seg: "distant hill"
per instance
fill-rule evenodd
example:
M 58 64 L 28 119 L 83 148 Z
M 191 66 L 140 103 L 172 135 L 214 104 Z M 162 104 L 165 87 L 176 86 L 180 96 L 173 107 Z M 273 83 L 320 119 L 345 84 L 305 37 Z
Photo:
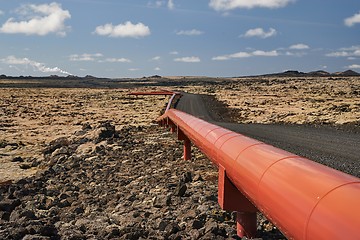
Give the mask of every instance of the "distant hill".
M 360 74 L 352 70 L 346 70 L 348 71 L 334 73 L 334 75 L 343 76 L 359 76 Z
M 358 73 L 352 70 L 347 70 L 343 72 L 340 72 L 330 73 L 322 70 L 314 71 L 306 73 L 294 70 L 289 70 L 281 73 L 277 73 L 261 75 L 259 76 L 272 77 L 312 77 L 335 76 L 360 76 L 360 73 Z
M 0 74 L 0 79 L 18 79 L 37 80 L 57 80 L 55 79 L 62 80 L 66 79 L 69 80 L 79 80 L 83 79 L 87 80 L 91 79 L 96 80 L 108 79 L 106 78 L 100 78 L 89 75 L 84 76 L 86 77 L 73 76 L 75 75 L 61 76 L 55 75 L 36 77 L 38 76 L 9 76 L 2 74 L 1 76 Z
M 274 73 L 261 75 L 247 76 L 238 76 L 241 77 L 328 77 L 351 76 L 360 76 L 360 73 L 352 70 L 348 70 L 341 72 L 330 73 L 326 71 L 322 70 L 307 72 L 309 73 L 302 72 L 295 70 L 289 70 L 279 73 Z M 108 78 L 96 77 L 91 75 L 87 75 L 83 77 L 73 75 L 63 76 L 54 75 L 38 77 L 34 76 L 8 76 L 1 73 L 0 79 L 16 79 L 39 80 L 84 80 L 88 81 L 107 80 L 111 80 Z M 161 80 L 163 78 L 158 75 L 154 75 L 147 78 L 153 79 L 157 79 Z M 165 77 L 171 79 L 185 79 L 185 77 L 179 76 L 175 77 Z M 209 78 L 205 76 L 198 76 L 196 77 L 190 77 L 193 78 Z
M 331 73 L 321 70 L 317 70 L 319 71 L 313 71 L 308 73 L 307 75 L 316 76 L 327 76 L 331 75 Z

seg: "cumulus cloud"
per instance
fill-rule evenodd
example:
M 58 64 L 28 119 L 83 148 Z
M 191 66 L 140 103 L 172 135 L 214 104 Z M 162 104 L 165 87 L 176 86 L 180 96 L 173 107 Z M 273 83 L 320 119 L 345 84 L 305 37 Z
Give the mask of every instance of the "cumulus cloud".
M 209 6 L 214 9 L 218 11 L 227 11 L 232 10 L 238 8 L 245 8 L 249 9 L 258 7 L 267 8 L 279 8 L 284 7 L 290 3 L 296 1 L 294 0 L 250 0 L 252 1 L 246 0 L 210 0 Z
M 45 73 L 59 73 L 67 75 L 73 75 L 68 72 L 63 70 L 58 67 L 54 67 L 52 68 L 48 67 L 43 63 L 38 62 L 31 60 L 27 58 L 18 58 L 14 56 L 9 56 L 3 59 L 0 59 L 0 61 L 6 64 L 13 65 L 22 65 L 27 67 L 30 66 L 32 67 L 34 71 L 39 71 Z
M 305 50 L 310 49 L 310 46 L 306 44 L 300 43 L 296 44 L 294 44 L 290 46 L 287 48 L 281 48 L 278 50 L 285 50 L 289 49 L 291 51 L 287 51 L 283 53 L 286 56 L 302 57 L 306 55 L 307 55 L 307 51 L 306 53 Z
M 345 48 L 340 48 L 339 51 L 337 51 L 326 54 L 327 57 L 360 57 L 360 46 L 351 46 L 353 47 Z
M 177 51 L 172 51 L 168 54 L 174 55 L 178 55 L 180 53 Z
M 173 0 L 155 0 L 157 1 L 152 1 L 148 2 L 147 6 L 148 5 L 150 7 L 161 8 L 159 7 L 167 6 L 167 8 L 171 10 L 175 9 L 175 5 Z
M 328 57 L 347 57 L 352 56 L 352 53 L 344 51 L 338 51 L 336 52 L 332 52 L 325 55 Z
M 356 24 L 360 23 L 360 12 L 350 17 L 345 19 L 344 22 L 345 25 L 349 27 L 351 27 Z
M 189 57 L 175 58 L 174 61 L 177 62 L 181 62 L 192 63 L 196 63 L 201 61 L 199 57 L 193 56 Z
M 152 58 L 151 57 L 150 61 L 157 61 L 161 59 L 161 57 L 160 56 L 156 56 Z
M 175 7 L 173 0 L 168 0 L 168 1 L 167 5 L 170 10 L 173 10 Z
M 355 64 L 351 65 L 346 67 L 346 68 L 353 69 L 360 69 L 360 64 Z
M 70 12 L 68 10 L 64 10 L 60 4 L 53 2 L 54 3 L 37 5 L 33 4 L 24 5 L 16 11 L 21 17 L 27 19 L 25 20 L 18 21 L 14 18 L 10 18 L 1 26 L 0 31 L 1 33 L 14 34 L 38 35 L 42 36 L 54 33 L 60 36 L 66 36 L 66 33 L 69 27 L 65 26 L 65 21 L 71 18 Z
M 302 43 L 298 44 L 295 44 L 290 46 L 289 49 L 298 50 L 303 50 L 311 48 L 307 45 Z
M 133 62 L 129 59 L 125 58 L 107 58 L 103 61 L 105 62 L 116 63 L 128 63 Z
M 103 57 L 103 54 L 99 53 L 91 54 L 85 53 L 83 54 L 73 54 L 69 56 L 69 60 L 72 61 L 96 61 L 98 58 Z
M 254 50 L 256 51 L 248 52 L 239 52 L 231 54 L 226 55 L 222 55 L 218 56 L 212 58 L 212 60 L 218 61 L 222 61 L 227 60 L 240 58 L 259 57 L 274 57 L 279 56 L 279 53 L 275 50 L 270 51 Z
M 150 29 L 149 27 L 140 22 L 141 23 L 134 24 L 129 21 L 126 22 L 115 26 L 111 23 L 110 23 L 103 25 L 97 26 L 94 32 L 94 33 L 102 36 L 117 37 L 125 38 L 126 37 L 137 38 L 141 38 L 147 36 L 151 34 Z
M 161 68 L 159 67 L 154 68 L 155 71 L 161 71 Z
M 156 1 L 154 2 L 148 2 L 148 6 L 150 7 L 154 7 L 158 8 L 163 6 L 164 2 L 165 1 Z
M 273 57 L 279 56 L 278 52 L 275 50 L 271 51 L 267 51 L 258 50 L 254 51 L 252 53 L 251 52 L 252 56 L 258 56 Z
M 302 57 L 306 55 L 308 54 L 304 52 L 294 52 L 287 51 L 286 50 L 285 55 L 288 56 Z
M 121 63 L 127 63 L 131 62 L 131 60 L 126 58 L 107 58 L 103 59 L 104 55 L 100 53 L 88 54 L 90 53 L 85 53 L 83 54 L 73 54 L 69 56 L 69 60 L 72 61 L 96 61 L 101 63 L 105 62 L 116 63 L 116 62 Z
M 196 29 L 191 29 L 193 30 L 182 30 L 175 33 L 178 35 L 183 35 L 192 36 L 201 35 L 205 32 L 200 31 Z
M 259 37 L 264 39 L 267 38 L 275 36 L 277 33 L 277 32 L 274 28 L 270 28 L 268 32 L 267 32 L 262 28 L 256 28 L 252 29 L 249 29 L 242 37 L 250 38 L 251 37 Z

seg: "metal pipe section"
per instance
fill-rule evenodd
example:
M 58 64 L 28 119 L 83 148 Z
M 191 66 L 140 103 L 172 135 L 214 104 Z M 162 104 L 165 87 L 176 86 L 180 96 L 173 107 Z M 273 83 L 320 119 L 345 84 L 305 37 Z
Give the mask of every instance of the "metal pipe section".
M 168 120 L 173 124 L 217 166 L 225 169 L 226 175 L 233 185 L 290 239 L 360 239 L 360 179 L 330 168 L 312 161 L 239 134 L 210 123 L 175 109 L 170 109 L 162 116 L 157 121 Z
M 171 97 L 172 98 L 170 98 L 165 111 L 166 113 L 171 107 L 171 105 L 174 99 L 177 95 L 180 95 L 180 93 L 176 92 L 171 92 L 173 93 Z

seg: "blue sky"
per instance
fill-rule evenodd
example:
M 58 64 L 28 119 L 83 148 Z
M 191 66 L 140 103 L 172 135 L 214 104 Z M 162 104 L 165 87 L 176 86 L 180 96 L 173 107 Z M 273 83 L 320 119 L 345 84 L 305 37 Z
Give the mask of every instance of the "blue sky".
M 77 0 L 49 1 L 27 0 L 0 0 L 0 74 L 17 76 L 22 75 L 26 76 L 63 75 L 73 74 L 78 76 L 91 75 L 102 77 L 138 77 L 154 75 L 171 76 L 179 75 L 204 76 L 239 76 L 279 72 L 287 70 L 311 71 L 322 70 L 333 72 L 351 69 L 360 72 L 360 0 L 252 0 Z

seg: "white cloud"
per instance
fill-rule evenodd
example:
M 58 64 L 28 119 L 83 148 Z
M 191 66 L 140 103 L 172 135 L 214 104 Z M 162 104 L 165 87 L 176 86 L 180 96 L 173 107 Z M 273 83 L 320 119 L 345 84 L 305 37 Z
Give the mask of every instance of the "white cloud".
M 263 28 L 253 28 L 255 29 L 250 29 L 241 37 L 248 37 L 246 38 L 253 37 L 259 37 L 264 39 L 267 38 L 274 36 L 278 33 L 277 32 L 274 28 L 270 28 L 268 32 L 265 32 Z
M 103 57 L 103 54 L 99 53 L 91 54 L 85 53 L 83 54 L 73 54 L 69 56 L 69 60 L 72 61 L 96 61 L 98 58 Z
M 303 52 L 294 52 L 286 51 L 285 54 L 286 56 L 290 56 L 301 57 L 307 55 L 307 53 Z
M 155 71 L 161 71 L 161 68 L 159 67 L 154 68 Z
M 157 1 L 152 1 L 148 2 L 147 6 L 150 7 L 155 8 L 153 7 L 158 8 L 165 6 L 167 6 L 167 8 L 171 10 L 175 9 L 175 5 L 173 0 L 155 0 Z
M 344 20 L 344 24 L 349 27 L 351 27 L 356 24 L 359 23 L 360 23 L 360 12 L 356 14 L 351 17 L 347 18 Z
M 360 64 L 355 64 L 351 65 L 346 67 L 346 68 L 353 69 L 360 69 Z
M 295 44 L 290 46 L 289 49 L 298 50 L 302 50 L 311 48 L 308 46 L 308 45 L 300 43 L 301 44 Z
M 131 61 L 130 59 L 124 58 L 107 58 L 103 61 L 105 62 L 109 62 L 114 63 L 118 62 L 119 63 L 130 63 Z
M 160 56 L 156 56 L 152 58 L 151 57 L 150 61 L 157 61 L 161 59 L 161 57 Z
M 190 30 L 182 30 L 175 33 L 178 35 L 185 35 L 189 36 L 202 35 L 204 32 L 194 29 Z
M 174 61 L 176 62 L 181 62 L 192 63 L 196 63 L 201 61 L 199 57 L 192 56 L 190 57 L 175 58 Z
M 360 45 L 356 46 L 354 46 L 342 48 L 339 49 L 342 51 L 353 51 L 360 50 Z
M 139 71 L 141 69 L 137 68 L 131 68 L 127 70 L 131 71 Z
M 156 1 L 155 4 L 156 7 L 161 7 L 163 5 L 163 1 Z
M 173 0 L 168 0 L 168 1 L 167 5 L 170 10 L 173 10 L 175 7 Z
M 259 57 L 274 57 L 279 56 L 279 53 L 275 50 L 270 51 L 254 50 L 256 51 L 248 52 L 239 52 L 232 54 L 217 56 L 212 58 L 212 60 L 219 61 L 229 60 L 232 59 L 240 58 Z
M 326 56 L 331 57 L 347 57 L 351 55 L 351 53 L 343 51 L 338 51 L 340 52 L 334 52 L 326 54 Z
M 163 6 L 164 2 L 163 0 L 156 0 L 158 1 L 153 2 L 155 1 L 149 1 L 147 5 L 148 7 L 153 8 L 159 8 Z
M 149 27 L 140 22 L 141 23 L 134 24 L 129 21 L 126 22 L 115 26 L 110 23 L 96 27 L 94 33 L 99 35 L 113 37 L 120 37 L 125 38 L 123 37 L 139 38 L 147 36 L 151 34 L 150 29 Z
M 168 54 L 174 55 L 178 55 L 180 53 L 177 51 L 173 51 Z
M 228 55 L 224 55 L 227 57 L 232 58 L 245 58 L 253 56 L 250 54 L 252 53 L 242 52 L 238 52 L 233 54 Z
M 228 55 L 223 55 L 221 56 L 217 56 L 212 58 L 212 60 L 217 61 L 223 61 L 231 59 L 232 58 Z
M 257 50 L 255 51 L 253 51 L 252 54 L 254 56 L 258 56 L 273 57 L 279 56 L 278 52 L 275 50 L 271 51 L 267 51 Z
M 109 58 L 103 59 L 101 58 L 105 56 L 104 55 L 100 53 L 96 53 L 92 54 L 85 53 L 83 54 L 73 54 L 69 56 L 69 60 L 72 61 L 96 61 L 100 63 L 107 62 L 114 63 L 118 62 L 119 63 L 130 63 L 131 61 L 130 59 L 124 58 Z
M 257 7 L 270 8 L 279 8 L 284 7 L 290 3 L 296 1 L 294 0 L 243 0 L 210 0 L 209 6 L 214 9 L 218 11 L 225 11 L 232 10 L 238 8 L 245 8 L 249 9 Z
M 14 56 L 9 56 L 3 59 L 0 59 L 0 61 L 6 64 L 13 65 L 23 65 L 27 67 L 29 66 L 33 67 L 34 72 L 35 71 L 39 71 L 45 73 L 59 73 L 67 75 L 71 75 L 70 73 L 61 69 L 57 67 L 53 67 L 53 68 L 48 67 L 43 63 L 38 62 L 31 60 L 27 58 L 17 58 Z
M 1 9 L 0 12 L 0 16 L 4 14 L 4 13 Z
M 337 51 L 326 54 L 327 57 L 360 57 L 360 46 L 351 46 L 353 47 L 345 48 L 340 48 L 339 51 Z
M 13 18 L 10 18 L 1 26 L 0 31 L 2 33 L 15 34 L 17 33 L 29 35 L 38 35 L 43 36 L 52 33 L 54 33 L 60 36 L 66 36 L 66 31 L 70 28 L 65 25 L 65 21 L 71 18 L 69 11 L 62 9 L 61 5 L 54 2 L 49 4 L 43 4 L 39 5 L 31 4 L 22 6 L 22 8 L 18 9 L 18 13 L 28 20 L 17 21 Z

